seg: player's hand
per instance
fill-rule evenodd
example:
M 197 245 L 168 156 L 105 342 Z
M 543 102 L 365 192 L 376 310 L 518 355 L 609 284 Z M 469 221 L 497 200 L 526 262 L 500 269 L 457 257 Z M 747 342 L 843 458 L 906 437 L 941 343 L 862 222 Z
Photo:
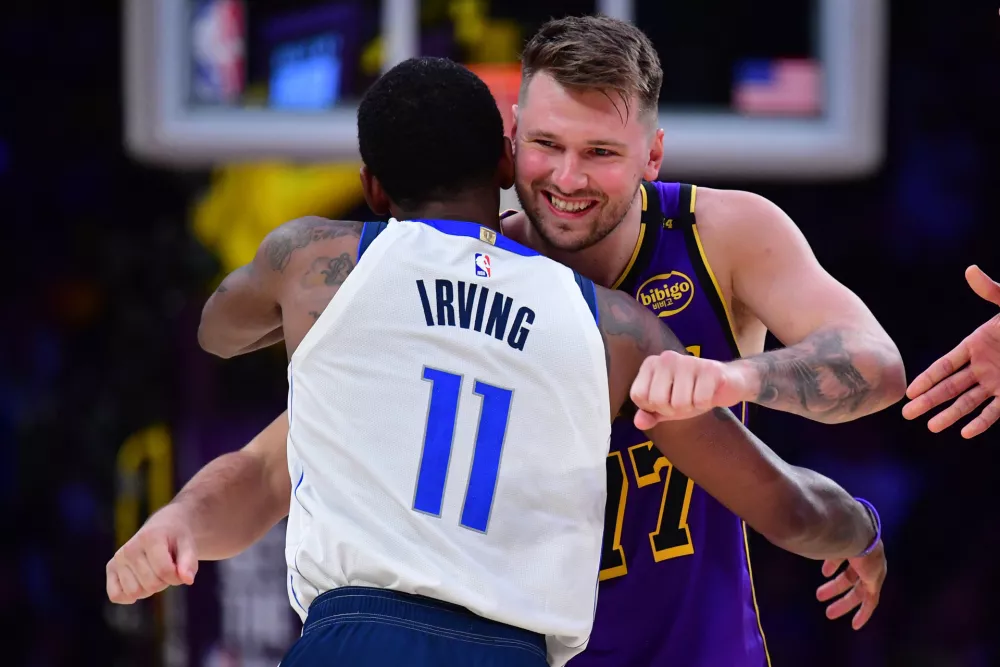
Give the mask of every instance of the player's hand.
M 633 423 L 641 430 L 648 430 L 661 421 L 689 419 L 717 407 L 726 408 L 746 400 L 747 382 L 743 374 L 732 365 L 708 359 L 704 359 L 671 351 L 667 351 L 655 356 L 648 357 L 643 363 L 631 387 L 630 396 L 638 409 Z
M 185 522 L 168 507 L 153 516 L 115 555 L 106 565 L 106 589 L 111 602 L 121 604 L 131 604 L 138 600 L 146 598 L 171 586 L 192 584 L 198 569 L 198 560 L 195 550 L 195 541 Z
M 833 600 L 827 607 L 826 614 L 829 619 L 837 619 L 861 605 L 851 621 L 853 629 L 858 630 L 868 622 L 879 603 L 881 590 L 886 576 L 887 564 L 883 545 L 881 540 L 868 556 L 848 559 L 846 568 L 838 576 L 817 588 L 817 599 L 822 602 Z M 826 560 L 822 567 L 822 574 L 828 578 L 834 575 L 843 563 L 843 560 Z
M 965 438 L 971 438 L 984 432 L 1000 418 L 1000 313 L 977 329 L 950 352 L 935 362 L 909 385 L 905 395 L 911 400 L 903 408 L 903 417 L 912 420 L 953 398 L 958 397 L 951 405 L 929 420 L 928 429 L 937 433 L 949 427 L 992 397 L 992 401 L 971 421 L 962 428 L 961 435 Z M 976 266 L 966 269 L 966 278 L 976 295 L 1000 307 L 1000 286 Z

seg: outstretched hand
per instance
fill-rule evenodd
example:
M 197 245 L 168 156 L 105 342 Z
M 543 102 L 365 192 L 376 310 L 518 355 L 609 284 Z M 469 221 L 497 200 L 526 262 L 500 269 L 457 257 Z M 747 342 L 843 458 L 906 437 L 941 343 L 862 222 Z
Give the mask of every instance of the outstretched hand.
M 929 420 L 927 428 L 936 433 L 948 428 L 992 397 L 992 401 L 971 421 L 962 428 L 961 433 L 964 438 L 971 438 L 984 432 L 1000 418 L 1000 313 L 977 329 L 946 355 L 936 361 L 913 381 L 905 394 L 911 400 L 903 408 L 903 417 L 912 420 L 952 399 L 958 397 L 950 406 Z M 1000 285 L 976 266 L 966 269 L 966 280 L 977 295 L 995 305 L 1000 307 Z
M 866 624 L 879 604 L 881 591 L 887 572 L 887 563 L 883 546 L 881 540 L 868 556 L 847 559 L 847 566 L 840 574 L 817 589 L 817 599 L 824 603 L 833 600 L 827 607 L 826 614 L 829 619 L 836 619 L 859 607 L 852 620 L 853 629 L 858 630 Z M 843 560 L 826 560 L 822 567 L 823 575 L 828 578 L 833 576 L 844 562 Z

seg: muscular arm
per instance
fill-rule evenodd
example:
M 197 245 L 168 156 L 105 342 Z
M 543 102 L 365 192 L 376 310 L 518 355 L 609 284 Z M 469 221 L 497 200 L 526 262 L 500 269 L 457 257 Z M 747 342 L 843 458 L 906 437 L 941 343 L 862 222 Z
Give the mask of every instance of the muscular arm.
M 686 420 L 660 422 L 648 432 L 655 445 L 680 470 L 776 545 L 806 557 L 818 559 L 850 557 L 861 553 L 875 536 L 874 528 L 866 509 L 836 484 L 818 473 L 789 465 L 749 432 L 728 410 L 716 409 L 701 416 Z M 624 402 L 640 365 L 649 357 L 667 351 L 686 354 L 684 348 L 668 327 L 627 295 L 599 289 L 600 323 L 608 357 L 610 389 L 613 407 Z M 642 398 L 633 392 L 632 396 L 642 408 Z
M 265 535 L 275 524 L 288 514 L 291 492 L 291 484 L 288 471 L 286 443 L 288 430 L 287 414 L 283 413 L 241 450 L 225 454 L 211 461 L 194 476 L 161 512 L 171 514 L 180 519 L 190 528 L 199 560 L 220 560 L 239 554 Z
M 235 270 L 226 277 L 204 306 L 198 332 L 199 343 L 204 350 L 221 357 L 227 358 L 255 350 L 282 340 L 281 312 L 278 302 L 278 280 L 271 268 L 266 249 L 270 235 L 262 244 L 251 263 Z
M 826 423 L 846 422 L 882 409 L 901 399 L 905 386 L 905 372 L 898 349 L 864 303 L 820 266 L 800 230 L 781 209 L 760 196 L 745 192 L 712 190 L 710 197 L 704 197 L 704 223 L 698 224 L 719 239 L 732 269 L 733 301 L 749 309 L 787 347 L 747 358 L 742 364 L 752 388 L 749 401 Z
M 266 236 L 251 263 L 232 272 L 209 299 L 204 307 L 198 333 L 199 342 L 203 349 L 224 358 L 246 353 L 281 341 L 287 333 L 283 329 L 282 297 L 287 296 L 286 281 L 295 280 L 310 302 L 316 301 L 313 319 L 322 311 L 332 294 L 350 272 L 354 262 L 353 252 L 360 232 L 360 223 L 329 220 L 310 216 L 285 223 Z M 296 253 L 310 246 L 323 242 L 309 251 L 336 250 L 332 257 L 313 256 L 317 252 Z M 352 252 L 341 252 L 348 247 Z

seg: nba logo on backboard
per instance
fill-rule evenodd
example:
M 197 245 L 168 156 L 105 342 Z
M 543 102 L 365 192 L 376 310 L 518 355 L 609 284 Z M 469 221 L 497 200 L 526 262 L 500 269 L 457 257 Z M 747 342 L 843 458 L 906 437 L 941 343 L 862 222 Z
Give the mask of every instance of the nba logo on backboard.
M 245 8 L 242 0 L 201 0 L 194 8 L 191 27 L 192 89 L 197 102 L 211 104 L 222 103 L 227 104 L 237 102 L 244 90 L 245 76 Z
M 481 253 L 475 253 L 475 275 L 481 277 L 491 277 L 491 259 L 488 255 Z

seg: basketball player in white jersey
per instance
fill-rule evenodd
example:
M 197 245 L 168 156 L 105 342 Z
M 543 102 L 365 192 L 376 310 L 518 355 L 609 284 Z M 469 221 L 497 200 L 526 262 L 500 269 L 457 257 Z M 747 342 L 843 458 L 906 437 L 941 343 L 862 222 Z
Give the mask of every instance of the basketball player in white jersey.
M 305 622 L 303 635 L 282 661 L 283 666 L 561 665 L 585 647 L 593 619 L 606 497 L 606 465 L 611 420 L 631 397 L 638 409 L 654 409 L 660 353 L 683 353 L 683 346 L 658 319 L 626 294 L 598 288 L 569 269 L 497 234 L 499 189 L 512 185 L 512 156 L 489 88 L 468 70 L 443 59 L 405 60 L 372 85 L 358 109 L 365 196 L 373 211 L 393 214 L 391 222 L 364 224 L 309 218 L 288 223 L 268 236 L 252 263 L 228 276 L 206 307 L 199 336 L 205 348 L 227 357 L 284 339 L 290 357 L 286 488 L 291 500 L 286 547 L 290 601 Z M 685 421 L 664 421 L 648 428 L 651 439 L 674 464 L 779 546 L 816 559 L 868 556 L 879 543 L 879 523 L 841 488 L 820 475 L 786 465 L 723 409 Z M 225 549 L 193 515 L 189 535 L 171 537 L 173 549 L 126 547 L 108 565 L 110 599 L 126 603 L 173 583 L 191 583 L 198 558 L 221 557 Z M 262 509 L 272 518 L 279 508 L 251 507 L 251 498 L 269 489 L 248 489 L 246 511 Z M 419 169 L 396 157 L 401 153 L 419 157 Z M 182 492 L 175 503 L 206 503 Z

